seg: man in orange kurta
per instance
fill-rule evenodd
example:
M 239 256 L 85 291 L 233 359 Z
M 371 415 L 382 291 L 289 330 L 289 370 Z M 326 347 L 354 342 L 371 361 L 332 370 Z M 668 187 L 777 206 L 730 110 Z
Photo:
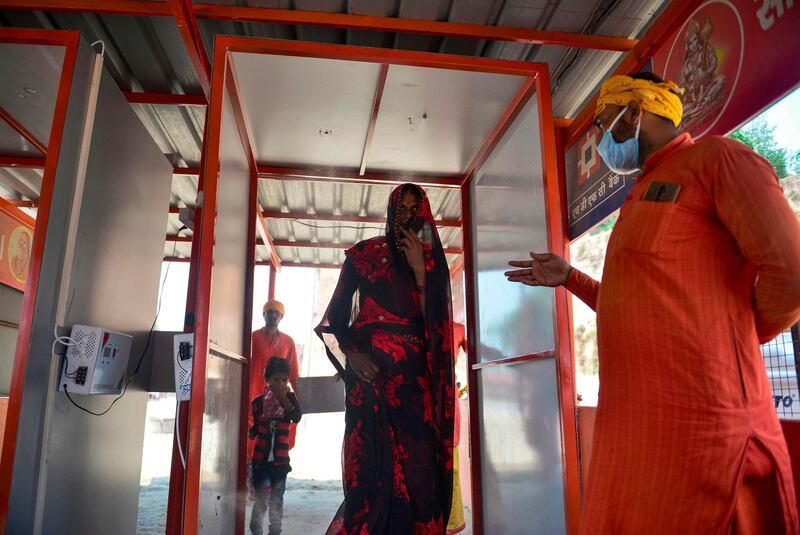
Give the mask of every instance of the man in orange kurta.
M 679 134 L 680 101 L 662 92 L 678 93 L 676 87 L 652 77 L 612 77 L 601 90 L 595 124 L 614 138 L 598 145 L 610 156 L 609 167 L 625 167 L 627 150 L 637 153 L 642 172 L 625 201 L 609 242 L 601 284 L 551 254 L 530 254 L 533 260 L 510 263 L 523 269 L 507 272 L 510 280 L 532 285 L 565 286 L 597 312 L 600 386 L 596 425 L 582 520 L 582 533 L 601 534 L 758 534 L 799 533 L 797 508 L 787 447 L 774 406 L 759 344 L 771 339 L 800 318 L 800 226 L 783 195 L 771 165 L 737 140 L 713 136 L 695 144 L 689 134 Z
M 273 357 L 280 357 L 289 361 L 290 371 L 289 380 L 293 389 L 299 376 L 299 367 L 295 344 L 292 338 L 288 335 L 279 331 L 278 327 L 285 313 L 284 305 L 280 302 L 275 300 L 269 300 L 263 307 L 265 326 L 253 332 L 250 373 L 249 399 L 253 400 L 264 393 L 265 384 L 264 377 L 264 370 L 269 359 Z M 296 425 L 292 424 L 290 430 L 290 448 L 294 446 L 296 434 Z M 248 458 L 251 458 L 254 444 L 249 438 L 248 443 Z M 253 424 L 251 410 L 249 414 L 249 429 Z

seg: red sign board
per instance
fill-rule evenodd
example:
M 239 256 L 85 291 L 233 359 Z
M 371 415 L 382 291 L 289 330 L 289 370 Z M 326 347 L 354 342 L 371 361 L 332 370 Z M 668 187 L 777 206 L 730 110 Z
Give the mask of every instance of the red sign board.
M 800 62 L 796 55 L 800 50 L 800 0 L 708 0 L 700 3 L 679 29 L 653 57 L 648 68 L 663 78 L 675 82 L 685 89 L 682 129 L 691 133 L 695 139 L 710 135 L 726 135 L 772 104 L 800 84 Z M 569 237 L 574 240 L 620 207 L 635 179 L 634 175 L 622 176 L 612 173 L 603 163 L 595 147 L 599 141 L 596 130 L 590 127 L 584 134 L 565 154 L 565 167 L 567 182 Z
M 6 201 L 0 199 L 0 283 L 24 291 L 27 279 L 29 260 L 33 236 L 34 220 L 26 214 Z
M 800 63 L 794 55 L 797 51 L 800 22 L 800 3 L 792 0 L 709 0 L 701 4 L 667 43 L 653 58 L 653 71 L 684 88 L 684 111 L 682 129 L 691 133 L 696 139 L 708 135 L 723 135 L 730 132 L 789 91 L 800 82 Z

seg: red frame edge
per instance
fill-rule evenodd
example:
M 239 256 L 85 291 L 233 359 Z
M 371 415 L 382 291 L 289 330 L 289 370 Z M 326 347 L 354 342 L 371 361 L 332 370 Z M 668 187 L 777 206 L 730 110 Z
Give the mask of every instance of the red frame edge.
M 184 535 L 194 535 L 198 532 L 199 518 L 200 467 L 202 447 L 202 433 L 205 405 L 207 362 L 209 346 L 209 314 L 211 298 L 211 285 L 216 212 L 222 113 L 227 59 L 226 49 L 218 44 L 215 50 L 211 96 L 208 112 L 205 167 L 201 170 L 203 179 L 204 205 L 200 229 L 195 325 L 195 346 L 192 379 L 192 396 L 190 401 L 188 437 L 186 455 L 186 474 L 184 490 L 183 524 L 180 532 Z
M 580 531 L 581 513 L 580 490 L 580 468 L 578 462 L 577 418 L 574 373 L 575 369 L 569 297 L 564 287 L 554 288 L 555 298 L 555 315 L 554 319 L 556 367 L 562 442 L 562 463 L 567 533 L 576 534 Z M 563 222 L 566 214 L 566 191 L 562 188 L 563 178 L 561 174 L 552 112 L 549 73 L 545 71 L 537 81 L 538 107 L 540 122 L 541 153 L 543 161 L 545 205 L 548 233 L 548 246 L 551 251 L 569 259 L 569 241 L 566 227 Z
M 2 28 L 0 32 L 0 43 L 65 46 L 64 55 L 45 162 L 39 204 L 31 249 L 26 288 L 20 312 L 20 320 L 9 394 L 9 401 L 0 467 L 0 533 L 5 533 L 7 528 L 9 501 L 18 434 L 18 430 L 31 335 L 33 314 L 37 297 L 47 228 L 49 221 L 55 178 L 61 146 L 80 39 L 80 32 L 45 30 L 19 30 Z

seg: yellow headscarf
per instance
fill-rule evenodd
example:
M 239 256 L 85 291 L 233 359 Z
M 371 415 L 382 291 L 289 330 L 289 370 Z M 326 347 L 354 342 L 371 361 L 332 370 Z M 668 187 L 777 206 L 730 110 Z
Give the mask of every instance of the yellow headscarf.
M 616 75 L 609 78 L 600 88 L 595 115 L 599 114 L 607 104 L 625 106 L 633 100 L 639 100 L 643 109 L 652 113 L 670 119 L 676 127 L 681 123 L 683 109 L 680 97 L 683 93 L 683 89 L 679 88 L 675 83 L 669 81 L 658 83 L 623 75 Z
M 265 313 L 269 310 L 275 310 L 279 312 L 282 316 L 285 315 L 285 309 L 284 305 L 280 302 L 276 300 L 269 300 L 264 304 L 263 309 L 263 313 Z

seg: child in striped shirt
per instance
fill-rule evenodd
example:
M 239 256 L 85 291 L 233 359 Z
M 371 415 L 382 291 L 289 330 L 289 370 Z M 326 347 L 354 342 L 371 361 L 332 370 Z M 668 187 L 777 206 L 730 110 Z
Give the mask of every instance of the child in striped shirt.
M 283 512 L 283 498 L 288 472 L 292 470 L 289 461 L 289 422 L 299 422 L 302 415 L 296 396 L 289 388 L 290 367 L 288 361 L 279 357 L 272 357 L 268 362 L 264 372 L 266 384 L 263 394 L 252 401 L 253 425 L 248 432 L 255 443 L 252 459 L 252 482 L 255 493 L 255 499 L 251 515 L 250 528 L 252 535 L 263 535 L 264 514 L 269 510 L 269 535 L 280 535 Z

